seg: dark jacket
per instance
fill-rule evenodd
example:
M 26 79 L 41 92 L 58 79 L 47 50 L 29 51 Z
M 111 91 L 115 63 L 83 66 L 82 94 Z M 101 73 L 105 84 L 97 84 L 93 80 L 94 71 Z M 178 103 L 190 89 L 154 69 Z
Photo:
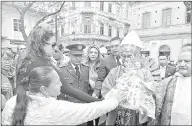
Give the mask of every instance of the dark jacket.
M 117 65 L 117 63 L 113 55 L 111 53 L 110 55 L 102 59 L 101 62 L 98 72 L 98 78 L 96 82 L 95 87 L 96 89 L 101 90 L 102 88 L 102 84 L 104 80 L 112 68 L 115 68 Z
M 86 66 L 82 64 L 80 66 L 80 78 L 78 78 L 77 74 L 76 76 L 76 72 L 74 68 L 73 68 L 71 63 L 70 62 L 66 63 L 68 64 L 60 65 L 60 69 L 59 70 L 60 72 L 63 76 L 64 80 L 74 88 L 81 91 L 86 93 L 88 94 L 90 89 L 89 80 L 89 68 Z M 65 98 L 64 99 L 68 101 L 79 103 L 83 102 L 81 101 L 69 96 L 65 96 Z

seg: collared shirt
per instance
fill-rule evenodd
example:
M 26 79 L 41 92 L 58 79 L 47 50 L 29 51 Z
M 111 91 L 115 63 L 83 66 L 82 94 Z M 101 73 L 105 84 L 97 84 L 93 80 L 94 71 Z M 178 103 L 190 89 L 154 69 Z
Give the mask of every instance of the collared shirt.
M 76 71 L 75 67 L 77 67 L 72 63 L 70 62 L 75 71 Z M 79 68 L 80 73 L 81 73 L 80 66 L 81 65 L 77 65 Z
M 118 65 L 118 60 L 117 59 L 118 57 L 116 56 L 114 56 L 116 62 Z M 119 63 L 121 64 L 120 59 L 122 58 L 119 57 Z
M 165 78 L 166 66 L 162 67 L 161 65 L 160 68 L 160 74 L 161 78 Z

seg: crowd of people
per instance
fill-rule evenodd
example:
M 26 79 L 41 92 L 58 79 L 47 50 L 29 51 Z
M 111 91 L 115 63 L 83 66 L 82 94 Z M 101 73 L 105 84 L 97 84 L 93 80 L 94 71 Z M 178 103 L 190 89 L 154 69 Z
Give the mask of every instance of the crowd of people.
M 179 54 L 177 66 L 169 64 L 167 55 L 159 55 L 159 64 L 152 69 L 145 68 L 141 55 L 142 43 L 139 37 L 135 31 L 130 32 L 122 39 L 115 37 L 110 40 L 110 53 L 103 47 L 99 48 L 96 44 L 88 47 L 85 58 L 84 50 L 86 46 L 82 44 L 70 44 L 65 47 L 60 43 L 56 43 L 54 33 L 45 25 L 40 25 L 32 30 L 28 38 L 26 47 L 18 46 L 16 54 L 11 48 L 3 48 L 1 57 L 2 59 L 2 92 L 1 96 L 2 100 L 2 104 L 1 108 L 2 114 L 2 124 L 5 125 L 77 125 L 140 125 L 144 126 L 149 125 L 191 125 L 191 49 L 191 44 L 183 45 Z M 141 69 L 152 76 L 142 75 L 149 80 L 141 83 L 146 90 L 150 90 L 151 97 L 155 102 L 155 118 L 148 117 L 148 113 L 143 113 L 139 110 L 134 110 L 121 105 L 127 96 L 128 89 L 124 88 L 115 89 L 119 78 L 125 73 L 129 73 L 128 68 L 130 68 L 130 58 L 134 62 L 139 70 Z M 116 93 L 108 93 L 116 89 Z M 65 48 L 70 51 L 65 53 Z M 136 76 L 135 73 L 130 76 Z

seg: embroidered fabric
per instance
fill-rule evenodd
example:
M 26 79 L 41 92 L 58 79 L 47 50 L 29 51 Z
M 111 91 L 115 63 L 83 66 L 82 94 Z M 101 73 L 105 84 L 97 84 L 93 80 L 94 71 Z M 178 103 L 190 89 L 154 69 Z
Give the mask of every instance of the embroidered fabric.
M 152 74 L 151 76 L 151 71 L 154 70 L 155 66 L 158 66 L 154 62 L 152 63 L 148 61 L 144 61 L 149 59 L 145 59 L 139 60 L 137 57 L 136 59 L 132 59 L 127 62 L 124 67 L 123 66 L 120 73 L 120 77 L 116 80 L 116 85 L 112 87 L 110 91 L 106 94 L 108 95 L 116 93 L 120 90 L 125 89 L 127 90 L 127 95 L 121 103 L 120 101 L 120 106 L 121 106 L 128 109 L 135 110 L 141 115 L 144 115 L 151 118 L 155 119 L 155 110 L 156 106 L 155 104 L 155 100 L 153 97 L 154 92 L 156 88 L 156 83 L 154 80 Z M 144 63 L 141 65 L 139 64 Z

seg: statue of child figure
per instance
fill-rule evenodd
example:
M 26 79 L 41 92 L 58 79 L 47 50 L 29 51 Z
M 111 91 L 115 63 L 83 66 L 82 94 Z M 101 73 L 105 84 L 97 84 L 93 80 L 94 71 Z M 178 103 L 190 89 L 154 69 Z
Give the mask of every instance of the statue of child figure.
M 132 67 L 126 67 L 126 69 L 124 73 L 116 80 L 117 85 L 113 88 L 118 92 L 118 89 L 126 88 L 127 92 L 127 96 L 120 104 L 122 107 L 130 109 L 135 110 L 138 112 L 139 112 L 139 119 L 140 123 L 145 122 L 147 121 L 148 117 L 155 119 L 155 101 L 153 97 L 154 92 L 155 88 L 155 83 L 151 74 L 150 70 L 145 67 L 145 62 L 142 62 L 142 60 L 140 60 L 136 61 L 127 63 Z M 133 63 L 132 65 L 129 63 Z

